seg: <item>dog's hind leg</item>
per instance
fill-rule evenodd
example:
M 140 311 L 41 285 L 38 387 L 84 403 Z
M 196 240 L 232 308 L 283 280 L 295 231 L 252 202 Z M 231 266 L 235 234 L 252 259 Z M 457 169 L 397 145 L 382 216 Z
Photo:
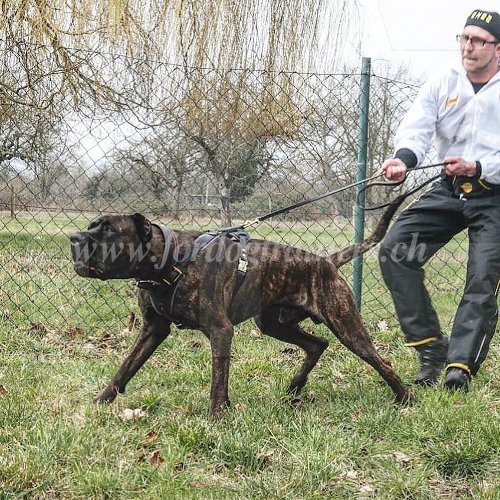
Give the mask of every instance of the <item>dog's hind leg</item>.
M 292 395 L 297 395 L 304 386 L 310 372 L 315 366 L 321 355 L 328 346 L 328 341 L 320 337 L 315 336 L 304 331 L 297 322 L 308 317 L 307 313 L 300 312 L 299 316 L 292 314 L 289 322 L 280 322 L 280 307 L 276 306 L 262 311 L 260 315 L 255 318 L 257 324 L 263 333 L 277 339 L 299 346 L 305 351 L 306 355 L 305 359 L 297 372 L 293 377 L 288 388 L 288 393 Z M 281 316 L 286 319 L 286 314 Z
M 325 318 L 325 323 L 334 333 L 343 345 L 357 355 L 375 369 L 388 384 L 394 392 L 397 402 L 403 403 L 409 401 L 409 394 L 408 390 L 399 377 L 394 371 L 389 361 L 381 357 L 377 351 L 364 325 L 351 293 L 345 284 L 345 293 L 339 293 L 339 286 L 336 287 L 336 295 L 325 296 L 325 303 L 322 309 L 322 313 Z M 333 300 L 334 304 L 328 304 L 328 300 Z M 333 318 L 332 312 L 336 312 Z
M 150 357 L 156 349 L 170 333 L 170 322 L 165 318 L 157 314 L 152 307 L 143 308 L 143 327 L 141 332 L 138 336 L 131 350 L 115 375 L 111 380 L 106 387 L 94 400 L 95 403 L 110 403 L 115 399 L 118 393 L 123 393 L 128 382 Z

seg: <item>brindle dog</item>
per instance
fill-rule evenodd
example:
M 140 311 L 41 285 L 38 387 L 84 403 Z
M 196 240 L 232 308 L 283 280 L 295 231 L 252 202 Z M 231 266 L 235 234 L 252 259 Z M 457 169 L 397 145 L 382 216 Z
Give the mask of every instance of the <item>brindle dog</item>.
M 302 329 L 299 323 L 307 318 L 327 326 L 346 347 L 373 367 L 390 386 L 398 402 L 408 401 L 408 391 L 387 360 L 383 359 L 374 347 L 360 316 L 350 289 L 338 271 L 339 267 L 370 248 L 383 238 L 391 218 L 405 197 L 400 195 L 386 210 L 372 235 L 361 243 L 349 246 L 328 257 L 322 257 L 285 245 L 251 238 L 245 245 L 222 234 L 198 247 L 196 256 L 190 258 L 199 232 L 173 230 L 151 223 L 141 215 L 104 215 L 89 225 L 87 230 L 70 235 L 74 267 L 79 276 L 103 279 L 135 278 L 139 284 L 138 298 L 143 320 L 142 329 L 133 347 L 116 374 L 94 401 L 101 403 L 112 402 L 118 394 L 124 392 L 126 385 L 169 334 L 172 324 L 200 330 L 210 341 L 212 357 L 211 416 L 218 416 L 229 403 L 228 384 L 233 326 L 253 317 L 263 333 L 302 348 L 305 352 L 305 360 L 291 381 L 287 392 L 296 396 L 306 383 L 308 375 L 328 345 L 327 341 Z M 241 253 L 244 247 L 247 253 L 247 269 L 241 268 Z

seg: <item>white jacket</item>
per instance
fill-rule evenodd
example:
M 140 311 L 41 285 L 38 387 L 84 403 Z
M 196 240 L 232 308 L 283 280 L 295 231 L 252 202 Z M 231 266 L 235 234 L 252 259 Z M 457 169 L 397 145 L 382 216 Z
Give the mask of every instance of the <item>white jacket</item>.
M 476 94 L 462 66 L 447 68 L 426 82 L 402 122 L 395 137 L 395 150 L 407 148 L 414 152 L 420 165 L 423 161 L 432 141 L 435 132 L 439 161 L 448 156 L 461 156 L 467 161 L 480 161 L 482 168 L 481 178 L 493 184 L 500 184 L 500 72 L 496 73 L 490 81 Z

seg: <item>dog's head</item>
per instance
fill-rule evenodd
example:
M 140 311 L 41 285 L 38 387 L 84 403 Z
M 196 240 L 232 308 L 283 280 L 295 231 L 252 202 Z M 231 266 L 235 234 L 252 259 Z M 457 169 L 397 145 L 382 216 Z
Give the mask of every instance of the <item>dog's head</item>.
M 86 230 L 74 233 L 70 236 L 72 258 L 76 273 L 83 277 L 99 278 L 103 280 L 117 278 L 129 278 L 136 277 L 138 268 L 148 257 L 151 249 L 152 229 L 151 223 L 141 214 L 131 215 L 103 215 L 91 223 Z

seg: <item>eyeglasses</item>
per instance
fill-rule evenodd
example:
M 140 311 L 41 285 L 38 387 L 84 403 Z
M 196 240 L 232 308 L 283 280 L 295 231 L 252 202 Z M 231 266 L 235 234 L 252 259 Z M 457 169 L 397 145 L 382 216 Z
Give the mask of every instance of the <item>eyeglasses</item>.
M 488 41 L 478 37 L 470 37 L 467 35 L 456 35 L 456 40 L 461 44 L 465 45 L 470 41 L 471 45 L 475 48 L 484 47 L 486 43 L 487 44 L 496 44 L 500 43 L 500 42 L 496 40 L 494 41 Z

